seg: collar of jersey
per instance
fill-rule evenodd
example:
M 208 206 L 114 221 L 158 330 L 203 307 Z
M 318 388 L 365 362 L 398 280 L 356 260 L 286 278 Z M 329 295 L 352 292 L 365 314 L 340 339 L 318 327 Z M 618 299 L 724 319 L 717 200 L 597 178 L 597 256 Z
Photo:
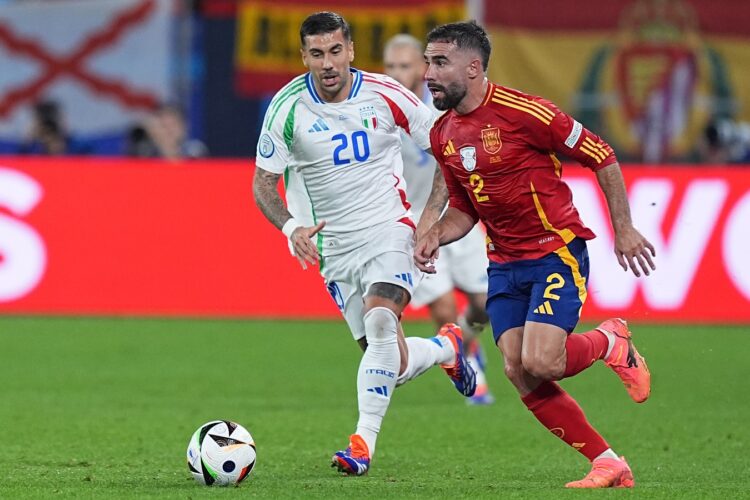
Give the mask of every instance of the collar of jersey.
M 362 72 L 355 68 L 350 68 L 350 71 L 353 75 L 353 79 L 349 95 L 348 94 L 347 101 L 357 96 L 362 84 L 363 79 Z M 316 90 L 312 78 L 311 73 L 308 72 L 305 76 L 305 81 L 309 94 L 315 103 L 326 104 L 326 102 L 321 99 Z

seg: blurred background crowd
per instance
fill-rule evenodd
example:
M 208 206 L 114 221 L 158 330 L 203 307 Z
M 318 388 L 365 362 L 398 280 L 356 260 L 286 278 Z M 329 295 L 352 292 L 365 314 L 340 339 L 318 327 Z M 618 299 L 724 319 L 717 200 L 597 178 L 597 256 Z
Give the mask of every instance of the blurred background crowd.
M 0 155 L 88 155 L 178 158 L 221 157 L 253 157 L 263 115 L 272 95 L 292 77 L 305 71 L 298 53 L 300 21 L 313 10 L 339 10 L 352 23 L 357 68 L 382 72 L 382 44 L 395 33 L 407 32 L 421 38 L 436 24 L 475 17 L 487 27 L 494 43 L 489 75 L 493 81 L 549 98 L 611 142 L 621 160 L 651 164 L 673 163 L 742 164 L 750 161 L 750 2 L 743 0 L 554 0 L 528 0 L 521 5 L 512 0 L 373 0 L 319 3 L 291 0 L 0 0 Z

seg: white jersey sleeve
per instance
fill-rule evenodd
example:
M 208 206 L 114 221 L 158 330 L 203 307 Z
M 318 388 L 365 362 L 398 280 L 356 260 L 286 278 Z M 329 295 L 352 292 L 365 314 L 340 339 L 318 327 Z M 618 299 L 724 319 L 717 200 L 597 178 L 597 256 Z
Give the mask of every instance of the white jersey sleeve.
M 277 93 L 271 101 L 266 112 L 257 146 L 256 165 L 265 170 L 278 174 L 284 173 L 288 166 L 292 157 L 291 148 L 292 131 L 289 126 L 294 124 L 294 115 L 299 96 L 305 88 L 304 75 L 294 79 Z
M 296 170 L 289 168 L 293 161 L 292 147 L 294 136 L 294 127 L 296 108 L 303 92 L 306 88 L 304 74 L 293 80 L 279 91 L 272 99 L 267 109 L 257 147 L 256 166 L 273 173 L 283 174 L 286 201 L 288 211 L 299 223 L 305 226 L 313 226 L 315 222 L 311 205 L 304 186 L 304 181 Z

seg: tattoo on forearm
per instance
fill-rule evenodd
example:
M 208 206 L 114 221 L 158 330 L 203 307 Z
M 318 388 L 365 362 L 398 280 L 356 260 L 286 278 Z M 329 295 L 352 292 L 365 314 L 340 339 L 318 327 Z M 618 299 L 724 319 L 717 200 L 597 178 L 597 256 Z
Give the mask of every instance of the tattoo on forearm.
M 439 168 L 437 168 L 434 177 L 431 192 L 428 199 L 425 211 L 436 214 L 435 217 L 439 217 L 448 201 L 448 192 L 443 174 Z
M 632 224 L 630 209 L 623 177 L 620 168 L 618 164 L 613 164 L 597 172 L 597 177 L 601 188 L 605 196 L 610 212 L 611 221 L 615 229 L 618 229 L 624 225 Z
M 253 184 L 253 192 L 256 204 L 267 219 L 279 229 L 282 229 L 283 225 L 291 216 L 283 202 L 277 188 L 280 174 L 276 174 L 257 168 L 255 174 Z
M 445 179 L 440 168 L 437 168 L 434 177 L 431 195 L 433 199 L 433 208 L 442 211 L 448 201 L 448 192 Z

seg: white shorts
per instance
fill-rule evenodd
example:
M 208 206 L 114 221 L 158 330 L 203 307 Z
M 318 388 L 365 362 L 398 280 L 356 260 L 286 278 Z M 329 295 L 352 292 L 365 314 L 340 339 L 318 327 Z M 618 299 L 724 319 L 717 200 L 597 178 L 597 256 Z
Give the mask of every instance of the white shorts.
M 420 307 L 429 304 L 445 294 L 450 292 L 456 288 L 466 293 L 486 293 L 488 284 L 487 268 L 489 264 L 486 252 L 485 235 L 482 229 L 477 224 L 466 236 L 450 244 L 440 248 L 439 256 L 435 263 L 436 274 L 426 274 L 412 295 L 411 306 Z
M 363 316 L 364 298 L 373 283 L 389 283 L 402 287 L 412 296 L 414 288 L 422 278 L 422 273 L 414 263 L 413 229 L 400 222 L 389 222 L 347 236 L 347 243 L 358 240 L 365 242 L 347 253 L 325 257 L 322 271 L 327 288 L 345 319 L 356 341 L 365 336 Z

